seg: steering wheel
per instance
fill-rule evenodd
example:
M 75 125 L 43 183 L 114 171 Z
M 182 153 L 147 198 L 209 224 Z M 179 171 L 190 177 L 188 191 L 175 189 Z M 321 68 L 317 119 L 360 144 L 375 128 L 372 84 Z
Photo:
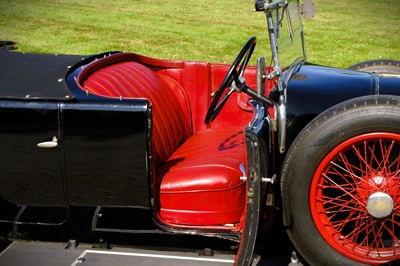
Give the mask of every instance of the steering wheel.
M 214 98 L 210 106 L 206 115 L 205 122 L 206 124 L 210 124 L 216 118 L 227 101 L 230 95 L 235 91 L 239 92 L 243 91 L 248 93 L 248 88 L 243 77 L 244 72 L 247 65 L 256 45 L 256 37 L 252 36 L 246 43 L 243 47 L 234 61 L 222 82 L 219 88 L 215 93 Z M 223 97 L 222 97 L 224 90 L 229 87 L 230 87 Z M 250 94 L 254 97 L 253 93 Z

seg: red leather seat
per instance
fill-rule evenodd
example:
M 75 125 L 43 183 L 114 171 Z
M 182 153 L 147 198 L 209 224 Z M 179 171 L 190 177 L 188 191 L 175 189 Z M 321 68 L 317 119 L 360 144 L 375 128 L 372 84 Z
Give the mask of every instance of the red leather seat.
M 217 129 L 206 129 L 192 135 L 192 127 L 190 117 L 190 108 L 185 92 L 178 82 L 164 74 L 157 75 L 153 70 L 137 62 L 123 60 L 123 55 L 117 54 L 101 60 L 108 60 L 112 62 L 109 66 L 103 62 L 97 63 L 103 67 L 93 67 L 93 74 L 87 69 L 83 79 L 78 78 L 78 83 L 82 89 L 90 93 L 106 97 L 141 98 L 148 98 L 152 105 L 153 122 L 152 143 L 153 164 L 155 168 L 155 192 L 156 206 L 160 220 L 165 223 L 175 225 L 218 225 L 239 223 L 244 209 L 246 185 L 244 181 L 240 180 L 241 173 L 238 166 L 247 161 L 243 129 L 239 127 L 228 127 Z M 120 60 L 115 59 L 120 56 Z
M 238 127 L 231 128 L 206 129 L 188 138 L 156 172 L 160 203 L 160 216 L 164 222 L 175 224 L 198 225 L 214 225 L 231 224 L 239 222 L 244 209 L 246 197 L 246 183 L 240 179 L 241 174 L 239 164 L 246 162 L 245 143 L 243 129 Z

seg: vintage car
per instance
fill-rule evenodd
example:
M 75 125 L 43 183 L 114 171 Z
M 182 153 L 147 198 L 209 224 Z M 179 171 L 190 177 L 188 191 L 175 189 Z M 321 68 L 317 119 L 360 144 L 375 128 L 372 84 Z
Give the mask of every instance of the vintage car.
M 257 1 L 254 10 L 265 13 L 272 54 L 271 64 L 266 66 L 264 57 L 259 58 L 256 66 L 247 66 L 256 44 L 256 37 L 251 37 L 243 47 L 232 65 L 189 61 L 158 60 L 133 53 L 115 51 L 88 56 L 37 54 L 0 51 L 0 162 L 0 230 L 2 242 L 21 240 L 69 241 L 72 247 L 80 242 L 109 243 L 100 247 L 106 248 L 122 239 L 126 245 L 134 235 L 151 236 L 199 235 L 230 241 L 235 244 L 235 265 L 251 265 L 256 241 L 274 241 L 274 239 L 260 239 L 260 229 L 268 227 L 273 217 L 283 216 L 283 224 L 302 262 L 311 265 L 381 265 L 400 261 L 400 68 L 398 60 L 383 60 L 363 62 L 345 70 L 306 63 L 301 15 L 312 15 L 315 6 L 306 0 L 302 6 L 296 1 Z M 15 44 L 3 42 L 3 48 Z

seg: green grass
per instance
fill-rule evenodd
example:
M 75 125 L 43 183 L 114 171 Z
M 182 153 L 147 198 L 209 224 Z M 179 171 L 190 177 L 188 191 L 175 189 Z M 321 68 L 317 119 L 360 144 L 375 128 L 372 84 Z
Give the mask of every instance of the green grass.
M 18 51 L 46 53 L 89 54 L 112 50 L 120 50 L 134 52 L 157 58 L 195 60 L 231 63 L 239 50 L 251 35 L 258 36 L 258 43 L 253 60 L 260 55 L 270 56 L 264 14 L 252 12 L 253 0 L 227 0 L 223 1 L 207 0 L 190 1 L 176 0 L 97 0 L 0 0 L 0 39 L 18 41 Z M 320 64 L 341 67 L 346 67 L 359 61 L 376 58 L 385 58 L 400 59 L 400 0 L 377 0 L 373 1 L 363 0 L 315 0 L 317 8 L 316 18 L 304 22 L 309 61 Z
M 324 0 L 316 0 L 317 8 L 317 16 L 312 20 L 308 20 L 304 21 L 306 41 L 307 40 L 308 60 L 312 62 L 317 62 L 334 66 L 345 67 L 361 61 L 380 58 L 400 59 L 400 1 L 396 0 L 378 0 L 374 1 L 364 0 L 355 0 L 351 1 L 345 0 L 328 1 Z

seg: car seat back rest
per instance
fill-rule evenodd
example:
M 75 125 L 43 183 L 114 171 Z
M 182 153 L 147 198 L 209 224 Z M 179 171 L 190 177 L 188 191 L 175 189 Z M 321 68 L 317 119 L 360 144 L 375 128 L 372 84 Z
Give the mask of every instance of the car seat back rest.
M 173 91 L 168 84 L 149 68 L 136 62 L 127 61 L 125 62 L 117 62 L 99 69 L 88 75 L 85 80 L 77 79 L 80 85 L 86 92 L 100 96 L 107 97 L 138 98 L 144 98 L 149 99 L 152 105 L 152 127 L 153 125 L 152 145 L 154 160 L 156 167 L 165 162 L 181 143 L 191 135 L 191 126 L 188 118 L 188 103 L 184 101 L 184 95 L 179 99 L 174 95 L 178 93 L 185 94 L 179 86 L 175 86 Z

